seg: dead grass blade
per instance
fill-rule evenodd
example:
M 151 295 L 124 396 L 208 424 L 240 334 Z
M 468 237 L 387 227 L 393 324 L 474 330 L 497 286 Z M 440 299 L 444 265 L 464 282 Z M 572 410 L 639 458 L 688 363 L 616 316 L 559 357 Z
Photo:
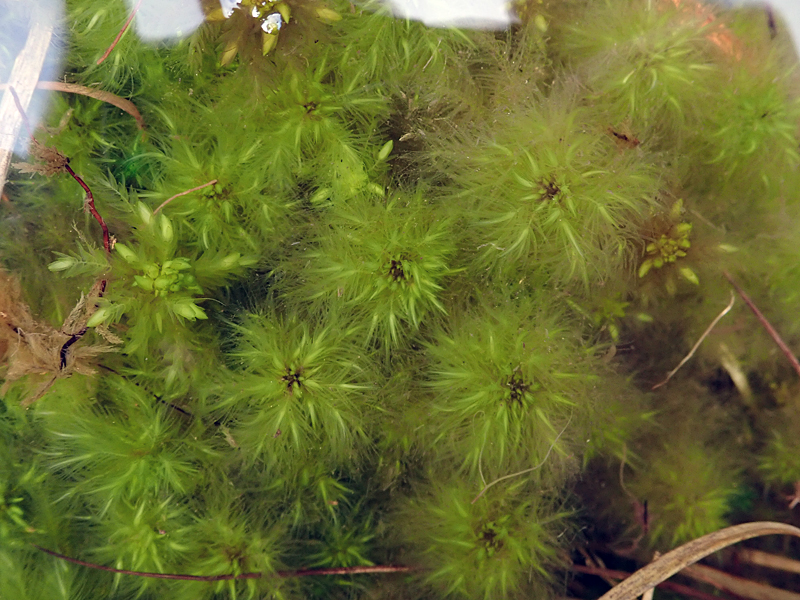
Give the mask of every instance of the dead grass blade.
M 696 539 L 669 552 L 638 571 L 602 596 L 599 600 L 634 600 L 659 583 L 664 581 L 688 566 L 713 553 L 726 547 L 744 540 L 765 535 L 782 534 L 800 537 L 800 528 L 778 522 L 754 522 L 729 527 Z

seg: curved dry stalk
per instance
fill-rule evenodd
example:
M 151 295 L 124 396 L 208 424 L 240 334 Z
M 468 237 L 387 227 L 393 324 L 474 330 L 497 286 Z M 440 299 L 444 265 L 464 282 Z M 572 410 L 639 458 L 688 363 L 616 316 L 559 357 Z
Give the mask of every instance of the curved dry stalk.
M 690 598 L 696 598 L 699 600 L 728 600 L 729 596 L 718 595 L 714 595 L 696 589 L 689 586 L 669 581 L 657 583 L 656 587 L 677 593 Z M 630 577 L 631 573 L 624 571 L 591 566 L 577 565 L 572 565 L 569 570 L 579 573 L 594 575 L 602 578 L 621 579 L 625 579 Z
M 176 194 L 172 196 L 163 202 L 153 211 L 153 215 L 156 215 L 158 213 L 167 205 L 173 200 L 179 197 L 187 195 L 191 193 L 215 184 L 219 181 L 215 179 L 206 183 L 184 191 Z
M 139 0 L 121 29 L 118 33 L 114 40 L 104 53 L 96 62 L 97 66 L 103 63 L 108 57 L 120 40 L 134 18 L 140 7 L 142 0 Z
M 536 470 L 543 466 L 548 459 L 553 449 L 560 438 L 564 433 L 571 422 L 572 414 L 567 423 L 550 446 L 543 460 L 535 466 L 510 474 L 498 478 L 486 485 L 470 503 L 473 504 L 484 495 L 487 490 L 496 484 L 507 479 L 513 478 Z
M 777 522 L 754 522 L 732 526 L 701 537 L 685 544 L 665 554 L 648 565 L 639 570 L 602 596 L 599 600 L 634 600 L 660 583 L 668 579 L 686 567 L 719 550 L 744 540 L 765 535 L 783 534 L 800 537 L 800 528 Z
M 650 390 L 654 390 L 666 384 L 683 365 L 691 359 L 701 344 L 721 319 L 725 315 L 733 308 L 735 297 L 731 292 L 731 299 L 729 303 L 715 318 L 702 334 L 690 351 L 680 362 L 674 369 L 667 374 L 666 378 L 659 383 L 655 384 Z
M 141 114 L 133 103 L 110 92 L 84 86 L 78 84 L 55 81 L 39 81 L 36 85 L 37 89 L 78 94 L 93 98 L 110 104 L 122 110 L 127 113 L 135 119 L 138 127 L 141 131 L 145 131 L 145 125 L 144 120 Z M 9 84 L 0 84 L 0 90 L 6 89 Z

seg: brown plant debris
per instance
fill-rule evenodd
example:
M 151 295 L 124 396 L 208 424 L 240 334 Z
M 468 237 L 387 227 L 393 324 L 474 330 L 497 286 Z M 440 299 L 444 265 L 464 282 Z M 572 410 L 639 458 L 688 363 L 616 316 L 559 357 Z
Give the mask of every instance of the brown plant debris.
M 31 138 L 30 153 L 35 162 L 30 163 L 23 162 L 11 164 L 22 173 L 31 173 L 40 174 L 49 177 L 62 173 L 67 173 L 67 167 L 69 163 L 69 159 L 56 149 L 40 143 L 35 138 Z
M 115 351 L 113 344 L 120 344 L 121 340 L 102 328 L 95 328 L 109 344 L 79 344 L 87 330 L 86 323 L 97 308 L 97 302 L 104 292 L 105 280 L 97 281 L 86 296 L 82 294 L 80 299 L 66 318 L 61 328 L 57 329 L 34 319 L 27 304 L 23 301 L 18 281 L 7 273 L 0 271 L 0 365 L 6 365 L 5 382 L 0 390 L 0 394 L 4 394 L 12 383 L 28 375 L 38 376 L 40 383 L 33 393 L 22 401 L 22 406 L 28 407 L 43 396 L 57 379 L 68 377 L 75 373 L 90 375 L 96 372 L 90 365 L 93 358 L 103 353 Z

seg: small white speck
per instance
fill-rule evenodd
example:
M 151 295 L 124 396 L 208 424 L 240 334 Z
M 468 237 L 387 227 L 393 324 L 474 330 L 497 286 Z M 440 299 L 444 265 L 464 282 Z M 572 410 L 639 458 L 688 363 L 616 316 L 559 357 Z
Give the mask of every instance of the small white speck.
M 269 15 L 266 18 L 262 23 L 261 27 L 263 31 L 269 34 L 275 33 L 281 29 L 283 23 L 282 18 L 280 13 L 276 12 Z

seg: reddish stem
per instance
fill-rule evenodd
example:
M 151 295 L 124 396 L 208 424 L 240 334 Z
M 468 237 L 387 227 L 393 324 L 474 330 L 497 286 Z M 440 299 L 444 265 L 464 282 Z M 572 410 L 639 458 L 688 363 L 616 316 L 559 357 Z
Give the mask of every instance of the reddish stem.
M 148 578 L 212 582 L 232 580 L 259 579 L 265 576 L 265 573 L 257 572 L 252 572 L 237 574 L 228 574 L 204 576 L 200 575 L 176 574 L 170 574 L 136 571 L 120 569 L 99 565 L 64 555 L 32 543 L 37 549 L 47 554 L 74 564 L 98 570 L 119 574 L 131 575 Z M 413 567 L 391 566 L 368 566 L 333 568 L 311 569 L 305 569 L 290 571 L 275 571 L 275 576 L 283 578 L 310 576 L 341 575 L 406 572 L 412 571 Z
M 139 0 L 123 26 L 112 43 L 101 57 L 97 60 L 96 64 L 99 65 L 106 60 L 120 40 L 132 21 L 138 10 L 141 4 L 142 0 Z
M 79 183 L 86 193 L 85 205 L 94 218 L 97 220 L 101 227 L 103 232 L 103 243 L 107 255 L 110 255 L 110 237 L 108 228 L 100 214 L 96 209 L 92 192 L 88 186 L 73 170 L 67 163 L 64 167 L 71 176 Z
M 798 375 L 800 376 L 800 364 L 789 347 L 770 323 L 740 286 L 734 281 L 732 277 L 727 271 L 723 271 L 723 274 L 736 291 L 751 310 L 790 362 Z
M 375 574 L 378 573 L 397 573 L 414 571 L 414 567 L 389 565 L 390 566 L 368 566 L 312 569 L 303 569 L 292 571 L 278 571 L 277 576 L 285 578 L 292 577 L 334 575 Z

